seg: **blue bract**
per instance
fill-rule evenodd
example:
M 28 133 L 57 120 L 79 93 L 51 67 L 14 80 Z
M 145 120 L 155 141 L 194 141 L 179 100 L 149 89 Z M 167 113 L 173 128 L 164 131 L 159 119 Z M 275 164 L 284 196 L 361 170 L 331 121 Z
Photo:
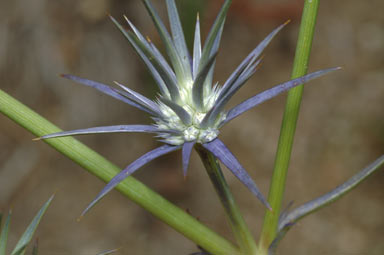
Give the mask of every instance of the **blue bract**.
M 246 111 L 265 101 L 270 99 L 287 90 L 337 69 L 335 68 L 321 70 L 281 84 L 252 97 L 228 111 L 223 108 L 235 93 L 255 72 L 261 61 L 260 55 L 273 38 L 286 24 L 281 25 L 274 30 L 245 58 L 222 86 L 213 83 L 212 79 L 216 58 L 226 16 L 231 0 L 226 0 L 223 5 L 208 35 L 203 47 L 201 43 L 199 19 L 197 16 L 192 56 L 188 51 L 178 13 L 174 0 L 166 0 L 171 33 L 169 33 L 149 0 L 144 0 L 145 5 L 165 46 L 170 65 L 153 43 L 142 35 L 134 25 L 126 18 L 131 30 L 127 30 L 111 16 L 112 20 L 125 36 L 146 65 L 157 84 L 160 92 L 154 101 L 116 82 L 118 89 L 93 81 L 70 75 L 62 75 L 64 77 L 94 88 L 100 91 L 148 113 L 154 121 L 154 125 L 127 125 L 100 127 L 69 131 L 46 135 L 43 139 L 73 135 L 120 132 L 140 132 L 155 133 L 165 144 L 137 159 L 112 179 L 87 208 L 84 213 L 124 179 L 145 164 L 162 155 L 182 148 L 183 169 L 186 176 L 191 151 L 195 143 L 199 143 L 212 153 L 255 195 L 260 199 L 263 204 L 270 208 L 267 202 L 249 175 L 230 151 L 218 137 L 220 127 Z

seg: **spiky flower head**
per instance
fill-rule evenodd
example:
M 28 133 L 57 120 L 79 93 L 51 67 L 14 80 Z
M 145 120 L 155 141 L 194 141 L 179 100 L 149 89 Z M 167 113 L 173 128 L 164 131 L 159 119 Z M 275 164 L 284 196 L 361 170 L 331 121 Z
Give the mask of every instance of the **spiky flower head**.
M 229 77 L 221 87 L 213 81 L 213 72 L 227 12 L 231 2 L 230 0 L 225 1 L 202 47 L 199 20 L 197 15 L 192 55 L 188 51 L 178 13 L 174 0 L 166 0 L 171 33 L 169 33 L 149 0 L 143 1 L 155 25 L 166 50 L 170 63 L 166 60 L 149 38 L 145 38 L 133 24 L 125 17 L 130 29 L 126 29 L 111 16 L 112 20 L 124 35 L 148 68 L 159 89 L 159 94 L 155 100 L 151 100 L 116 82 L 120 89 L 72 75 L 62 75 L 64 77 L 94 88 L 150 114 L 154 121 L 154 125 L 124 125 L 92 128 L 68 131 L 48 135 L 41 137 L 44 139 L 64 136 L 97 133 L 126 132 L 140 132 L 155 133 L 165 144 L 147 153 L 129 165 L 120 173 L 113 178 L 88 207 L 84 213 L 125 178 L 150 161 L 169 152 L 182 148 L 183 169 L 186 174 L 191 152 L 195 143 L 199 143 L 212 153 L 253 193 L 269 208 L 269 205 L 251 178 L 235 157 L 218 137 L 220 128 L 231 120 L 259 104 L 285 91 L 336 69 L 334 68 L 318 71 L 278 85 L 248 99 L 228 111 L 223 108 L 235 93 L 255 72 L 261 60 L 260 55 L 273 38 L 286 24 L 282 24 L 274 30 L 246 57 Z

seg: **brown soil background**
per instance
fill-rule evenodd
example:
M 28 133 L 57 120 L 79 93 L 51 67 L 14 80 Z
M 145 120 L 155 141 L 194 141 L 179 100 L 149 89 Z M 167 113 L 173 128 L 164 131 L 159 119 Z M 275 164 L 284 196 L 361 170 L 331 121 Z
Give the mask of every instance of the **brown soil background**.
M 155 96 L 154 86 L 143 64 L 105 14 L 110 13 L 123 23 L 122 15 L 126 14 L 142 32 L 159 45 L 159 39 L 141 1 L 73 0 L 60 1 L 34 0 L 2 1 L 0 3 L 0 87 L 65 130 L 104 125 L 149 123 L 148 118 L 139 111 L 90 89 L 78 85 L 58 77 L 62 73 L 70 73 L 111 84 L 114 79 L 147 96 Z M 344 69 L 313 82 L 305 90 L 286 190 L 285 205 L 292 201 L 298 205 L 328 191 L 344 181 L 384 152 L 384 29 L 383 0 L 321 1 L 309 71 L 341 65 Z M 198 250 L 194 244 L 115 191 L 111 193 L 80 222 L 75 221 L 81 212 L 100 190 L 104 184 L 42 142 L 32 142 L 32 135 L 5 117 L 0 115 L 0 207 L 5 211 L 12 207 L 13 213 L 10 241 L 12 247 L 41 205 L 56 191 L 56 196 L 36 234 L 39 239 L 41 255 L 91 255 L 109 249 L 122 247 L 118 254 L 152 255 L 157 254 L 189 254 Z M 384 174 L 382 169 L 354 191 L 336 203 L 303 220 L 291 230 L 281 244 L 278 254 L 287 255 L 377 255 L 384 254 Z M 266 51 L 262 67 L 232 101 L 232 105 L 289 78 L 291 70 L 302 5 L 302 1 L 272 0 L 234 0 L 225 28 L 216 71 L 216 80 L 222 83 L 247 53 L 275 27 L 289 19 L 293 20 L 276 38 Z M 193 153 L 187 181 L 182 180 L 180 151 L 153 162 L 136 173 L 135 177 L 228 238 L 232 238 L 222 210 L 197 155 Z M 285 94 L 263 104 L 234 121 L 222 130 L 221 137 L 250 173 L 265 195 L 268 191 L 285 98 Z M 80 137 L 82 141 L 122 168 L 159 144 L 149 135 L 137 134 L 112 134 Z M 264 210 L 258 201 L 231 175 L 226 175 L 249 225 L 257 238 L 259 233 Z M 198 1 L 181 12 L 189 27 L 193 26 L 192 18 L 197 9 L 201 12 L 202 32 L 206 35 L 221 1 Z M 163 15 L 165 9 L 156 3 Z M 184 7 L 193 3 L 184 1 Z

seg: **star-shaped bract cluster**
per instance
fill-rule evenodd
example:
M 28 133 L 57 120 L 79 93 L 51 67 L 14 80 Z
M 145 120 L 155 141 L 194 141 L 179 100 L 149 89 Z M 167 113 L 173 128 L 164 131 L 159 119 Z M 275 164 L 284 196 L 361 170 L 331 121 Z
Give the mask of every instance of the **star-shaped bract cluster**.
M 199 143 L 214 155 L 266 206 L 271 208 L 247 172 L 232 153 L 218 137 L 219 129 L 231 120 L 252 108 L 272 98 L 285 91 L 337 69 L 333 68 L 318 71 L 278 85 L 248 99 L 229 110 L 225 110 L 226 104 L 254 73 L 261 61 L 261 54 L 273 38 L 286 24 L 282 24 L 271 32 L 239 65 L 229 77 L 222 86 L 213 83 L 212 78 L 220 41 L 228 9 L 230 5 L 230 0 L 225 1 L 202 47 L 199 19 L 197 15 L 192 56 L 189 54 L 175 2 L 174 0 L 166 0 L 171 34 L 167 30 L 155 9 L 149 0 L 143 1 L 155 25 L 166 50 L 170 64 L 151 41 L 143 36 L 133 24 L 125 17 L 131 30 L 127 30 L 112 17 L 111 18 L 147 66 L 159 89 L 159 93 L 156 99 L 152 100 L 130 89 L 119 83 L 115 82 L 120 89 L 86 79 L 71 75 L 62 75 L 64 77 L 94 88 L 106 94 L 148 113 L 154 121 L 154 125 L 123 125 L 98 127 L 54 133 L 41 137 L 45 139 L 73 135 L 121 132 L 137 132 L 154 133 L 165 144 L 145 154 L 129 165 L 112 179 L 85 210 L 83 214 L 87 211 L 111 190 L 123 180 L 147 163 L 163 155 L 182 148 L 183 172 L 186 176 L 190 156 L 195 143 Z

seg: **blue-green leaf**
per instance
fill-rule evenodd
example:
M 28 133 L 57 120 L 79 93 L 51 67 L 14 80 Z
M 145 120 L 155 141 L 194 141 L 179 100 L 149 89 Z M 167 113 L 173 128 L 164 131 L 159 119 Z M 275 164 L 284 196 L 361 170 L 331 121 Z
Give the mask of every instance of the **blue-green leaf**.
M 6 246 L 8 238 L 9 227 L 10 223 L 11 215 L 12 214 L 11 211 L 10 211 L 4 224 L 3 228 L 1 229 L 0 240 L 0 255 L 6 255 Z M 0 216 L 0 227 L 1 225 L 1 214 Z
M 41 219 L 51 202 L 54 196 L 55 195 L 52 195 L 39 211 L 30 224 L 19 240 L 11 254 L 12 255 L 20 255 L 24 254 L 26 247 L 31 240 L 34 233 Z
M 184 80 L 187 75 L 186 73 L 185 75 L 181 57 L 178 53 L 174 44 L 165 26 L 161 20 L 158 14 L 152 5 L 151 1 L 149 0 L 144 0 L 144 3 L 150 15 L 163 42 L 165 46 L 170 59 L 175 71 L 177 77 L 179 81 Z
M 353 176 L 348 180 L 344 183 L 337 187 L 331 191 L 292 210 L 281 215 L 278 226 L 278 233 L 276 239 L 272 243 L 270 247 L 270 254 L 274 254 L 275 251 L 279 242 L 285 235 L 289 229 L 301 219 L 306 216 L 322 208 L 339 199 L 346 194 L 356 187 L 372 174 L 379 169 L 384 166 L 384 154 L 368 166 Z
M 142 35 L 130 24 L 134 32 L 128 31 L 123 28 L 112 16 L 111 19 L 128 40 L 132 46 L 143 60 L 146 64 L 157 82 L 164 96 L 168 93 L 166 91 L 167 89 L 170 94 L 172 99 L 178 99 L 179 95 L 178 91 L 177 82 L 175 75 L 163 57 L 156 50 L 150 43 L 146 41 Z M 166 89 L 163 86 L 166 85 Z
M 196 77 L 193 84 L 192 93 L 192 97 L 194 105 L 196 106 L 198 110 L 203 111 L 204 109 L 204 104 L 203 100 L 204 96 L 204 85 L 208 77 L 209 73 L 212 69 L 217 55 L 217 53 L 216 53 L 211 56 L 209 60 L 205 65 L 199 72 Z
M 176 5 L 174 0 L 167 0 L 166 2 L 167 6 L 170 25 L 170 26 L 172 33 L 173 41 L 174 43 L 179 56 L 181 57 L 181 59 L 183 66 L 184 72 L 187 76 L 186 75 L 185 79 L 191 80 L 191 73 L 190 58 L 183 31 L 179 16 Z
M 193 79 L 195 79 L 197 75 L 201 56 L 201 43 L 200 26 L 199 15 L 197 15 L 196 22 L 195 32 L 194 37 L 193 59 L 193 71 L 192 69 L 193 75 Z
M 200 69 L 205 65 L 212 53 L 216 52 L 217 50 L 218 49 L 214 50 L 214 45 L 217 49 L 218 44 L 219 44 L 223 27 L 228 9 L 231 3 L 231 0 L 226 0 L 223 5 L 210 31 L 204 45 L 203 49 L 199 66 Z

